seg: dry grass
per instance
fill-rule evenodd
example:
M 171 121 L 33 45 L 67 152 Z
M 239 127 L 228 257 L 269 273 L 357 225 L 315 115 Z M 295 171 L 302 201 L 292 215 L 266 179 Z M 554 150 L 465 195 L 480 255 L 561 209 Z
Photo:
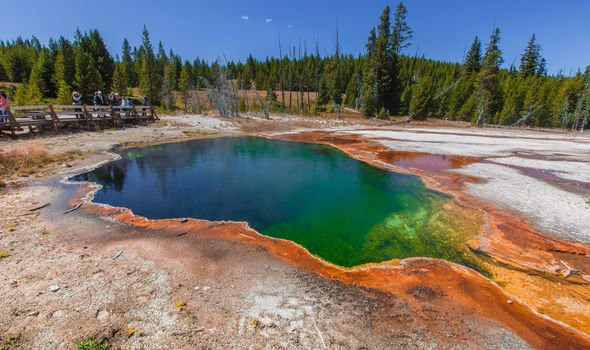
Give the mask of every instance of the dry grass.
M 42 143 L 38 141 L 32 141 L 30 142 L 13 144 L 6 147 L 0 151 L 0 187 L 4 186 L 2 181 L 17 176 L 30 176 L 41 172 L 46 169 L 50 165 L 57 162 L 68 162 L 81 156 L 83 152 L 77 151 L 72 151 L 61 154 L 53 154 L 46 151 L 43 147 Z
M 130 337 L 134 335 L 137 331 L 137 329 L 131 326 L 128 326 L 127 329 L 127 336 Z

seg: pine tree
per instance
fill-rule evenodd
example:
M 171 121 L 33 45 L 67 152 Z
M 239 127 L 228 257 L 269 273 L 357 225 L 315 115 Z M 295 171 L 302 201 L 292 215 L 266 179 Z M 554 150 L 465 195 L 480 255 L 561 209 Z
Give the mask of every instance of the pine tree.
M 361 92 L 361 80 L 359 72 L 355 72 L 349 81 L 346 90 L 345 95 L 345 99 L 344 103 L 348 106 L 354 108 L 358 108 Z
M 418 120 L 425 119 L 429 116 L 430 106 L 432 95 L 432 86 L 433 88 L 431 77 L 425 76 L 421 78 L 421 82 L 417 85 L 416 90 L 412 95 L 409 109 L 410 117 L 413 119 Z
M 191 86 L 189 72 L 186 66 L 182 68 L 179 79 L 179 91 L 181 95 L 184 106 L 184 110 L 186 114 L 187 109 L 188 101 L 190 96 L 189 94 Z
M 499 48 L 500 32 L 499 28 L 495 28 L 492 32 L 483 60 L 481 69 L 479 73 L 476 85 L 476 91 L 479 102 L 479 108 L 476 123 L 481 124 L 491 121 L 492 119 L 499 110 L 501 106 L 501 94 L 499 77 L 500 65 L 503 63 L 502 52 Z
M 31 105 L 38 105 L 43 104 L 43 96 L 42 92 L 40 88 L 41 83 L 38 75 L 32 73 L 27 87 L 26 96 L 26 104 Z
M 394 87 L 393 65 L 391 31 L 390 10 L 389 6 L 386 6 L 381 15 L 376 36 L 374 28 L 371 32 L 367 46 L 369 54 L 366 59 L 363 86 L 363 114 L 368 117 L 373 117 L 382 107 L 386 108 L 390 112 L 393 105 Z
M 546 61 L 544 57 L 541 57 L 541 58 L 538 63 L 537 70 L 537 75 L 542 77 L 546 77 L 547 76 Z
M 23 83 L 18 87 L 14 100 L 14 105 L 19 106 L 27 105 L 28 103 L 28 91 L 29 93 L 28 85 L 27 83 Z
M 74 84 L 76 68 L 75 67 L 75 55 L 74 50 L 70 42 L 70 41 L 62 37 L 58 41 L 58 50 L 55 59 L 52 82 L 59 88 L 59 84 L 63 79 L 70 87 Z
M 478 37 L 476 36 L 466 56 L 464 66 L 466 72 L 470 73 L 475 72 L 479 72 L 481 65 L 481 43 Z
M 66 80 L 61 80 L 58 84 L 57 103 L 61 105 L 67 105 L 72 103 L 72 90 L 70 86 L 64 81 Z
M 369 35 L 368 40 L 366 47 L 367 51 L 367 57 L 372 57 L 374 53 L 376 45 L 376 42 L 377 40 L 375 28 L 372 28 Z
M 7 81 L 9 80 L 8 75 L 5 69 L 2 61 L 0 61 L 0 81 Z
M 103 82 L 99 71 L 97 65 L 92 58 L 89 53 L 79 50 L 77 51 L 76 58 L 76 66 L 75 85 L 77 90 L 85 101 L 90 102 L 92 96 L 97 90 L 101 90 L 103 86 Z
M 401 0 L 396 9 L 394 20 L 394 24 L 392 32 L 391 43 L 393 51 L 396 56 L 401 54 L 402 50 L 406 48 L 410 45 L 410 41 L 413 37 L 413 31 L 409 26 L 406 21 L 407 13 L 407 9 Z
M 116 65 L 112 80 L 113 82 L 112 86 L 114 91 L 117 92 L 123 96 L 127 96 L 129 94 L 128 91 L 129 85 L 127 72 L 125 71 L 125 67 L 122 62 Z
M 142 37 L 141 56 L 140 83 L 140 88 L 147 97 L 150 104 L 159 104 L 160 100 L 161 74 L 159 75 L 155 57 L 147 28 L 144 26 Z
M 410 41 L 413 37 L 413 32 L 406 20 L 407 14 L 407 9 L 401 0 L 396 9 L 394 17 L 394 23 L 391 38 L 391 47 L 392 53 L 389 55 L 391 60 L 389 71 L 392 80 L 390 89 L 393 91 L 385 97 L 390 101 L 385 104 L 385 106 L 391 113 L 395 114 L 399 112 L 401 95 L 403 88 L 398 78 L 401 69 L 399 56 L 403 53 L 401 52 L 410 45 Z
M 525 84 L 525 80 L 517 74 L 511 75 L 505 80 L 501 84 L 503 92 L 503 107 L 497 120 L 491 120 L 488 122 L 496 122 L 499 124 L 510 125 L 517 121 L 520 117 L 521 112 L 523 109 L 523 100 L 526 89 Z
M 319 93 L 318 91 L 317 99 L 317 103 L 319 107 L 320 110 L 323 110 L 325 106 L 329 103 L 330 99 L 328 84 L 327 80 L 328 80 L 327 76 L 324 74 L 320 80 Z
M 367 52 L 363 66 L 363 81 L 361 98 L 362 96 L 362 112 L 365 117 L 372 117 L 378 112 L 377 103 L 377 93 L 378 95 L 376 80 L 376 66 L 375 57 L 376 42 L 377 40 L 375 28 L 372 28 L 369 35 L 367 45 L 366 44 Z
M 29 80 L 29 86 L 33 80 L 37 90 L 40 92 L 41 96 L 56 96 L 55 92 L 56 92 L 55 86 L 52 79 L 53 73 L 53 65 L 48 53 L 47 50 L 42 50 L 38 57 L 36 62 L 32 69 L 31 74 Z
M 166 109 L 170 110 L 174 110 L 175 103 L 174 92 L 174 70 L 170 65 L 166 65 L 165 68 L 161 91 L 162 101 L 162 106 Z
M 387 5 L 381 16 L 379 24 L 377 28 L 377 37 L 374 55 L 374 60 L 376 76 L 377 90 L 378 93 L 376 97 L 378 109 L 384 107 L 390 112 L 393 105 L 394 87 L 393 65 L 392 48 L 390 13 L 390 9 Z
M 138 85 L 136 74 L 135 75 L 133 64 L 133 60 L 131 54 L 131 50 L 130 45 L 127 39 L 124 39 L 122 47 L 122 54 L 121 61 L 122 69 L 129 87 L 133 87 Z
M 536 44 L 536 37 L 534 33 L 533 33 L 526 47 L 524 52 L 521 57 L 520 70 L 521 74 L 524 78 L 537 74 L 537 67 L 540 60 L 540 46 Z
M 53 80 L 56 85 L 58 85 L 58 89 L 59 89 L 59 85 L 61 81 L 65 81 L 66 70 L 64 54 L 61 51 L 57 53 L 54 66 L 54 73 Z M 75 67 L 74 70 L 75 72 Z
M 84 38 L 82 48 L 85 51 L 90 54 L 100 75 L 102 83 L 102 88 L 108 91 L 111 87 L 115 63 L 110 53 L 107 49 L 103 39 L 98 30 L 95 29 L 90 31 L 88 35 Z

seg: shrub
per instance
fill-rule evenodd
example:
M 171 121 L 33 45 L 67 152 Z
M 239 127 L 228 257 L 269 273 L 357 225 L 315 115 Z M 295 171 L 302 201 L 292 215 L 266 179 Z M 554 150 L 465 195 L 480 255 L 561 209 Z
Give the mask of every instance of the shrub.
M 88 337 L 86 338 L 81 340 L 76 343 L 76 349 L 79 350 L 106 350 L 110 348 L 110 344 L 106 340 L 98 341 L 93 337 Z
M 379 110 L 377 117 L 379 118 L 377 119 L 382 119 L 384 120 L 389 119 L 389 114 L 387 110 L 383 107 Z

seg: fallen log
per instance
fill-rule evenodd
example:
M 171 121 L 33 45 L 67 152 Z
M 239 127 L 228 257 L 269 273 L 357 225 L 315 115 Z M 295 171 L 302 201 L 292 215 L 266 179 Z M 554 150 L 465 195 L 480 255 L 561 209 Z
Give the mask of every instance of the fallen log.
M 63 213 L 63 215 L 65 215 L 74 211 L 78 209 L 82 206 L 83 203 L 81 203 L 79 204 L 73 208 L 70 209 Z
M 51 203 L 46 203 L 40 206 L 29 209 L 30 212 L 36 211 L 46 207 L 50 206 Z

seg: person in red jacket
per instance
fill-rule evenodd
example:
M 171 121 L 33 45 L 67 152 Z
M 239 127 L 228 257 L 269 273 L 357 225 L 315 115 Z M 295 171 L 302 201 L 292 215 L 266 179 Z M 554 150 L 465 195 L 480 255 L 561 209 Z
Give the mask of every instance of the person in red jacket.
M 8 122 L 8 112 L 7 110 L 10 106 L 10 102 L 5 92 L 1 90 L 0 91 L 0 124 L 3 124 Z

